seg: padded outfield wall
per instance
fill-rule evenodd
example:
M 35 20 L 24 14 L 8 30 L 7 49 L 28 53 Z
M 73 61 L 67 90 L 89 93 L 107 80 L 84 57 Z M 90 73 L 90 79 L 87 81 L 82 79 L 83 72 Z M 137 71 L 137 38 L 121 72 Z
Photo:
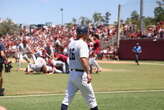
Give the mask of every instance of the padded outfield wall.
M 121 60 L 130 60 L 134 59 L 134 55 L 132 51 L 133 46 L 137 43 L 135 42 L 139 42 L 142 47 L 142 53 L 140 57 L 140 59 L 145 60 L 164 60 L 164 39 L 156 40 L 158 41 L 153 41 L 153 39 L 138 39 L 136 40 L 120 40 L 119 56 Z

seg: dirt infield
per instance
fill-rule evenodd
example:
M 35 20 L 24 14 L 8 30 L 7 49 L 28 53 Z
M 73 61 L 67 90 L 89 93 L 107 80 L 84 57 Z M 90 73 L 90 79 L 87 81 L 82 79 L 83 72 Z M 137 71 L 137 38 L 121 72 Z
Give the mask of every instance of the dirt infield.
M 112 71 L 112 69 L 102 68 L 102 72 L 108 72 Z
M 99 63 L 112 64 L 134 64 L 134 62 L 128 61 L 109 61 L 101 60 L 97 60 L 98 64 Z

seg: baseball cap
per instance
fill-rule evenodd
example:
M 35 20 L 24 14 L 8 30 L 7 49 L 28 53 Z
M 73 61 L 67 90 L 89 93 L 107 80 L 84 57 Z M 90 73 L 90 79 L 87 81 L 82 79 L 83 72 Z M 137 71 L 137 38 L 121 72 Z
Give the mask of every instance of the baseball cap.
M 88 26 L 84 25 L 81 25 L 77 26 L 77 27 L 76 31 L 77 35 L 88 34 L 89 30 L 88 31 Z

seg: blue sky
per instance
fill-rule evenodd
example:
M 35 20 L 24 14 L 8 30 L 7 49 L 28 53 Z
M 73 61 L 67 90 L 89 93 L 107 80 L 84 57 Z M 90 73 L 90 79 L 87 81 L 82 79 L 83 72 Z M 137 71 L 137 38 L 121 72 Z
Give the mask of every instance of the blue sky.
M 91 18 L 94 12 L 100 12 L 104 14 L 104 13 L 108 11 L 112 13 L 111 19 L 110 22 L 111 23 L 117 19 L 117 10 L 118 4 L 122 5 L 121 15 L 121 19 L 125 19 L 130 16 L 131 12 L 135 10 L 139 12 L 139 1 L 141 0 L 0 0 L 0 18 L 9 18 L 13 19 L 16 23 L 31 24 L 36 24 L 43 23 L 51 21 L 55 24 L 61 24 L 61 13 L 60 8 L 64 9 L 63 13 L 64 17 L 64 23 L 70 22 L 71 21 L 73 17 L 78 18 L 81 16 L 83 16 Z M 154 15 L 153 11 L 156 6 L 157 6 L 156 1 L 157 0 L 144 0 L 144 16 L 152 16 Z

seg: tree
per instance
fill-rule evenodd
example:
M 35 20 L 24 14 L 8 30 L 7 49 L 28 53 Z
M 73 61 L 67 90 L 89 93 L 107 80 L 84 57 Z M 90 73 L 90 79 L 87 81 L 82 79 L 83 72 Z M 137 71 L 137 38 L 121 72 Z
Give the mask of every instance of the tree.
M 109 22 L 110 18 L 108 18 L 112 15 L 111 14 L 110 12 L 106 12 L 105 15 L 105 22 L 108 26 Z
M 159 0 L 157 1 L 158 7 L 157 6 L 154 10 L 155 21 L 157 22 L 164 21 L 164 0 Z
M 8 34 L 14 34 L 14 33 L 19 31 L 19 26 L 13 22 L 12 21 L 11 19 L 8 19 L 4 20 L 4 21 L 0 23 L 0 36 L 2 36 Z
M 127 18 L 125 22 L 125 24 L 131 24 L 131 18 Z
M 156 22 L 164 21 L 164 8 L 162 7 L 156 7 L 154 10 L 154 14 Z
M 80 25 L 87 25 L 92 22 L 91 21 L 89 18 L 81 16 L 79 19 L 80 23 Z
M 131 20 L 132 24 L 138 24 L 139 22 L 139 15 L 137 11 L 133 11 L 131 14 Z
M 96 12 L 95 12 L 92 17 L 93 19 L 94 24 L 97 25 L 104 24 L 105 22 L 105 17 L 101 15 L 103 14 Z
M 144 21 L 145 27 L 146 27 L 150 25 L 155 25 L 155 19 L 151 17 L 146 17 L 145 19 L 144 17 Z
M 157 3 L 159 7 L 163 7 L 164 5 L 164 0 L 158 0 Z
M 77 19 L 76 18 L 72 18 L 72 23 L 75 24 L 77 23 Z
M 46 21 L 45 26 L 52 26 L 53 23 L 51 22 L 47 22 Z

